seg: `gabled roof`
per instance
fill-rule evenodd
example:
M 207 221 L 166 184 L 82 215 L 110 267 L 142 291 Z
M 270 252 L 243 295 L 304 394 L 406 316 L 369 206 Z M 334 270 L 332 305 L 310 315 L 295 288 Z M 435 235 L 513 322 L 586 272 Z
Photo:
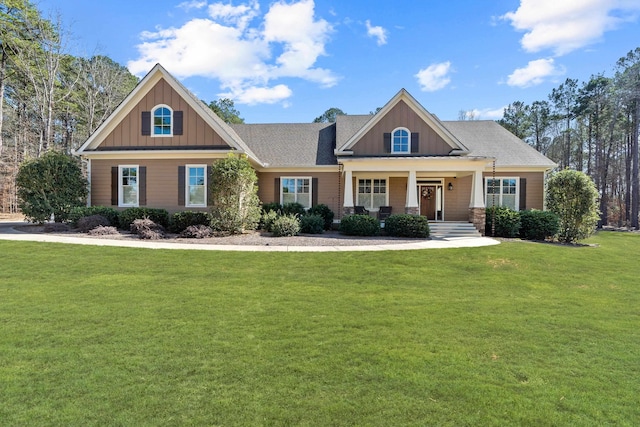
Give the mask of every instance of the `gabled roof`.
M 161 79 L 165 80 L 227 144 L 240 153 L 244 153 L 255 162 L 262 164 L 258 158 L 230 126 L 220 118 L 159 64 L 156 64 L 114 111 L 96 130 L 75 153 L 81 155 L 95 150 L 100 144 L 116 127 L 120 122 Z
M 551 169 L 557 166 L 555 163 L 497 123 L 493 121 L 472 121 L 446 121 L 442 122 L 470 151 L 469 155 L 496 159 L 496 166 L 501 167 L 507 166 L 514 167 L 543 167 Z
M 351 154 L 350 149 L 389 112 L 400 102 L 403 101 L 426 123 L 458 154 L 467 154 L 468 150 L 440 121 L 437 117 L 428 112 L 420 103 L 403 88 L 388 102 L 376 114 L 369 116 L 369 120 L 362 126 L 342 144 L 337 144 L 336 154 Z M 339 119 L 344 116 L 338 116 Z
M 249 145 L 264 164 L 270 168 L 285 167 L 304 167 L 337 165 L 337 161 L 333 151 L 336 125 L 332 123 L 299 123 L 295 124 L 234 124 L 230 125 L 243 140 Z

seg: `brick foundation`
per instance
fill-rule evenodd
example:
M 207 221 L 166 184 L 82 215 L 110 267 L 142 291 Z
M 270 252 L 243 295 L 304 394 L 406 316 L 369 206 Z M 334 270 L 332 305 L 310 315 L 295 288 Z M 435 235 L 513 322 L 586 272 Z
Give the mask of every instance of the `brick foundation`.
M 485 230 L 486 212 L 485 208 L 469 208 L 469 222 L 473 223 L 477 230 L 484 236 L 485 234 Z
M 352 207 L 343 207 L 342 210 L 343 216 L 351 215 L 355 213 L 355 207 L 351 206 Z
M 420 214 L 419 209 L 419 207 L 405 207 L 405 213 L 407 214 L 414 215 L 418 215 Z

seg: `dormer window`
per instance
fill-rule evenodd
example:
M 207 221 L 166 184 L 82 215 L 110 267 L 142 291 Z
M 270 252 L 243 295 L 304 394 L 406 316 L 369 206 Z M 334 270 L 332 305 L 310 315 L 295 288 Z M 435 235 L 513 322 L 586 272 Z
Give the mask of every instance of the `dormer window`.
M 392 153 L 410 153 L 410 148 L 411 134 L 409 130 L 405 128 L 399 128 L 394 130 L 392 134 Z
M 173 112 L 169 106 L 163 105 L 159 105 L 152 111 L 153 129 L 153 136 L 172 136 Z

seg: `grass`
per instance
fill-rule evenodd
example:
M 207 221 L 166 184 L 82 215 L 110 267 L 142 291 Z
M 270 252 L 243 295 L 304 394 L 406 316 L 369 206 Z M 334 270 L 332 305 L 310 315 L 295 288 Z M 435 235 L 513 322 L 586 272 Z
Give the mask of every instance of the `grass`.
M 603 232 L 591 240 L 598 247 L 573 247 L 514 242 L 483 248 L 386 252 L 317 253 L 241 253 L 151 250 L 0 241 L 0 420 L 2 425 L 154 425 L 278 425 L 326 426 L 330 425 L 549 426 L 636 425 L 640 415 L 640 290 L 635 261 L 640 251 L 640 235 Z

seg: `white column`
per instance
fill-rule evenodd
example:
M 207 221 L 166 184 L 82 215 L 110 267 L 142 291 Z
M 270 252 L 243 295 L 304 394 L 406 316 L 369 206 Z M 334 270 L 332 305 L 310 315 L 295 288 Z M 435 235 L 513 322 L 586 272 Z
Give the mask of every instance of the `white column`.
M 476 170 L 473 175 L 472 180 L 472 185 L 470 201 L 470 208 L 485 208 L 483 189 L 483 179 L 482 170 Z
M 343 207 L 354 207 L 353 191 L 353 187 L 352 170 L 345 170 L 344 187 L 344 200 Z
M 406 207 L 411 208 L 416 208 L 420 205 L 418 203 L 417 190 L 417 185 L 416 170 L 410 170 L 407 184 Z

